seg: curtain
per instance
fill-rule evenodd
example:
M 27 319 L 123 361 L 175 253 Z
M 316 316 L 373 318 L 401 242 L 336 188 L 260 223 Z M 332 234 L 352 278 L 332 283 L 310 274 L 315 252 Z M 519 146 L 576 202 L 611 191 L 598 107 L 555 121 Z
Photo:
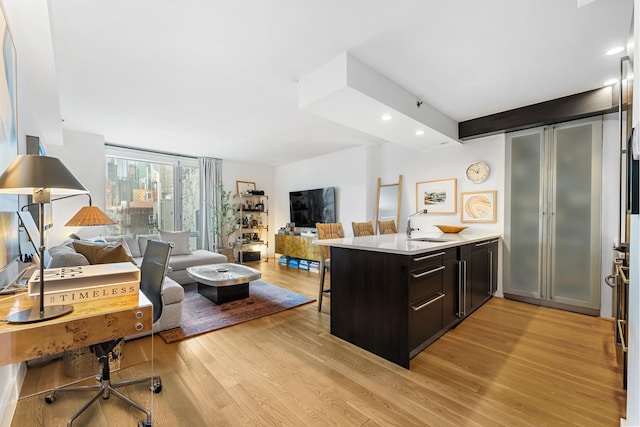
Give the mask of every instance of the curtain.
M 213 230 L 213 216 L 215 208 L 220 201 L 220 196 L 217 190 L 222 183 L 222 159 L 205 158 L 198 158 L 200 169 L 200 203 L 203 213 L 200 217 L 199 231 L 202 244 L 202 248 L 211 251 L 215 251 L 217 242 L 216 241 L 217 237 Z

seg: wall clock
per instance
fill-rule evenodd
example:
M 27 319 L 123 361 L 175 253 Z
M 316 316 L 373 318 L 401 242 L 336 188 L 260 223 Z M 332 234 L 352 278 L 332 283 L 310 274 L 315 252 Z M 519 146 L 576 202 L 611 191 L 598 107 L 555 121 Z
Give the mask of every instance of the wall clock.
M 490 168 L 488 164 L 484 162 L 475 162 L 470 164 L 466 170 L 466 176 L 468 180 L 474 183 L 480 183 L 484 181 L 488 178 L 490 172 Z

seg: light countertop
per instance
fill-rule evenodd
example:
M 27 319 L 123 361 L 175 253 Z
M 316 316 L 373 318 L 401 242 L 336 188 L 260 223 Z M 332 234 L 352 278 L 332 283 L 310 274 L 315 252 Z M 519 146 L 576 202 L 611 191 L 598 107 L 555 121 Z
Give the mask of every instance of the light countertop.
M 437 232 L 423 233 L 413 233 L 410 240 L 405 233 L 340 238 L 336 239 L 314 240 L 312 243 L 317 245 L 397 254 L 404 255 L 412 255 L 425 252 L 454 247 L 476 242 L 492 239 L 501 238 L 501 234 L 494 232 L 482 232 L 469 231 L 458 233 L 443 233 Z M 432 239 L 438 241 L 425 241 L 419 239 Z

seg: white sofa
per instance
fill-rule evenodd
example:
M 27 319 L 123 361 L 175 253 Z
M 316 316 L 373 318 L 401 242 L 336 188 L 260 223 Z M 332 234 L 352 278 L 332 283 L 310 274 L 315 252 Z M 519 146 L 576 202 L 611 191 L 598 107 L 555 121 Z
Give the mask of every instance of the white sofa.
M 154 325 L 154 332 L 160 331 L 181 326 L 184 291 L 182 285 L 194 282 L 186 272 L 186 267 L 227 262 L 225 255 L 204 250 L 197 250 L 191 251 L 184 247 L 184 242 L 180 241 L 181 237 L 176 233 L 162 233 L 165 235 L 138 235 L 108 236 L 85 241 L 91 243 L 120 244 L 139 266 L 142 261 L 148 239 L 152 239 L 172 241 L 174 248 L 169 260 L 169 271 L 163 282 L 163 289 L 164 309 L 160 318 Z M 83 265 L 90 265 L 89 259 L 74 249 L 73 241 L 68 241 L 63 244 L 49 248 L 51 259 L 48 268 Z M 176 242 L 168 239 L 175 238 Z

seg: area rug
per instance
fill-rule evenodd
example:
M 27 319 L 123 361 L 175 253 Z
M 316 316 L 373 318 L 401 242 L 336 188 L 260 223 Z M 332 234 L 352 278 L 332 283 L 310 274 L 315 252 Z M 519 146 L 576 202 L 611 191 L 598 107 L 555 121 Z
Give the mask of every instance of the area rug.
M 262 281 L 257 280 L 250 282 L 250 290 L 248 298 L 229 302 L 218 305 L 198 293 L 196 284 L 185 285 L 185 297 L 183 303 L 183 311 L 181 327 L 160 332 L 159 334 L 167 344 L 241 323 L 286 310 L 315 301 L 315 300 Z

